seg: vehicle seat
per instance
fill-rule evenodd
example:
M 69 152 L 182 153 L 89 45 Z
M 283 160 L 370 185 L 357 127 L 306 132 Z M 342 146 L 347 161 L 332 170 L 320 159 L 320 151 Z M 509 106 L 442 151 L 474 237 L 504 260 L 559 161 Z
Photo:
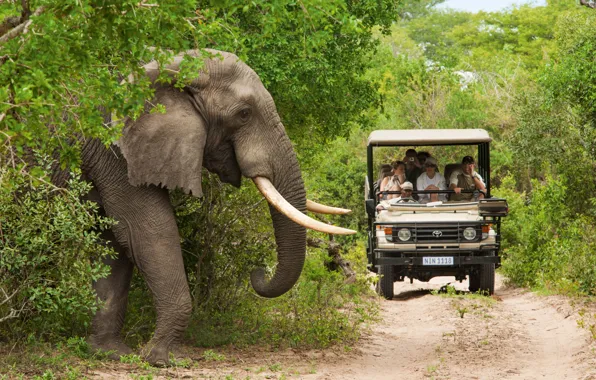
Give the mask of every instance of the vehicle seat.
M 447 183 L 447 187 L 449 187 L 449 182 L 451 175 L 453 172 L 453 171 L 461 168 L 461 164 L 459 163 L 453 163 L 445 165 L 444 172 L 444 176 L 445 180 Z

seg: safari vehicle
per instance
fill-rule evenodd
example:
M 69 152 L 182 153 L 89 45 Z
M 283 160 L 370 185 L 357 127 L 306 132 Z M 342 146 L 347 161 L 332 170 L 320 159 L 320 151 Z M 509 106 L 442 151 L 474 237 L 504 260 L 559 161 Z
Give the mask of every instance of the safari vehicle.
M 501 218 L 508 214 L 507 200 L 492 197 L 490 182 L 490 161 L 489 146 L 491 139 L 488 133 L 481 129 L 438 129 L 428 130 L 417 129 L 413 130 L 374 130 L 368 138 L 367 157 L 366 211 L 368 216 L 368 240 L 367 255 L 370 270 L 380 275 L 377 291 L 388 300 L 394 297 L 394 281 L 404 281 L 405 277 L 425 282 L 436 276 L 453 276 L 460 282 L 469 277 L 469 291 L 483 291 L 493 294 L 495 284 L 495 269 L 500 266 L 499 250 Z M 395 152 L 409 148 L 421 149 L 432 151 L 433 157 L 439 158 L 439 171 L 445 178 L 448 188 L 451 169 L 458 166 L 466 152 L 476 156 L 476 170 L 482 177 L 486 186 L 484 199 L 479 199 L 477 190 L 471 201 L 458 202 L 446 201 L 431 202 L 426 204 L 384 202 L 385 209 L 377 209 L 381 195 L 380 190 L 375 190 L 374 182 L 377 178 L 373 169 L 383 161 L 375 151 L 384 151 L 385 157 Z M 443 158 L 434 154 L 440 151 L 447 151 L 450 157 L 459 157 L 459 161 L 441 163 Z M 414 194 L 441 193 L 449 197 L 455 190 L 416 190 Z M 462 190 L 462 194 L 474 192 Z

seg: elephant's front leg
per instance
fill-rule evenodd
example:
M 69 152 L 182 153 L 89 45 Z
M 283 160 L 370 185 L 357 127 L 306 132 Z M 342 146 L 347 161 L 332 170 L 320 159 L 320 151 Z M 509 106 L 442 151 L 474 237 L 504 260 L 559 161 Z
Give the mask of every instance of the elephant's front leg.
M 181 338 L 190 318 L 191 310 L 191 300 L 182 257 L 179 234 L 172 208 L 169 202 L 168 193 L 164 190 L 151 187 L 137 190 L 142 193 L 137 195 L 133 203 L 137 205 L 126 218 L 124 223 L 118 223 L 119 235 L 126 234 L 132 258 L 152 293 L 157 314 L 156 329 L 153 337 L 142 352 L 148 362 L 154 365 L 167 365 L 170 347 Z
M 143 355 L 149 363 L 160 366 L 165 365 L 169 362 L 169 353 L 171 346 L 179 341 L 187 327 L 192 309 L 192 305 L 181 253 L 179 237 L 176 229 L 176 234 L 167 238 L 163 237 L 155 240 L 147 239 L 141 243 L 143 254 L 137 260 L 138 268 L 145 279 L 152 293 L 157 314 L 156 329 L 152 338 L 143 350 Z

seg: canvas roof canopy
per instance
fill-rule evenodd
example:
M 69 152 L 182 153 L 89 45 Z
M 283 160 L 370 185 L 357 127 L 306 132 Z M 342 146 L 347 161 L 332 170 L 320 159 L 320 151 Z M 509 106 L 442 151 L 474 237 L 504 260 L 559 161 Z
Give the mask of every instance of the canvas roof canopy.
M 377 130 L 372 132 L 369 136 L 368 141 L 368 145 L 379 146 L 416 146 L 449 145 L 467 145 L 483 143 L 492 141 L 487 131 L 480 129 L 411 129 L 407 130 Z

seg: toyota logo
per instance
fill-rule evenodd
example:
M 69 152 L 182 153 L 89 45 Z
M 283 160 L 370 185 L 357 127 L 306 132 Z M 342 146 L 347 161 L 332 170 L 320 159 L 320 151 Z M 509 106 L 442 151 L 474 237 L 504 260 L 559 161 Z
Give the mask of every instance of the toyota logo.
M 436 230 L 432 232 L 432 235 L 436 238 L 438 238 L 442 236 L 442 231 L 438 230 Z

